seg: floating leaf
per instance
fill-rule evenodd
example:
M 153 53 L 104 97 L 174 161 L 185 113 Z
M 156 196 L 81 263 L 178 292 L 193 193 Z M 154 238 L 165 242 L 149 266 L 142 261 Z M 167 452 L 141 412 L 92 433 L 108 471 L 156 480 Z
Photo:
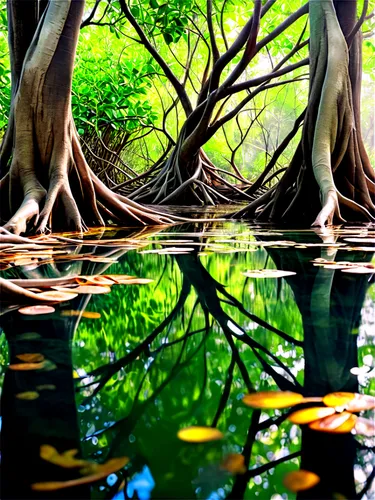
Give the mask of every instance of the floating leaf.
M 80 468 L 86 466 L 89 462 L 85 460 L 76 458 L 77 452 L 78 454 L 78 449 L 74 449 L 65 451 L 61 453 L 58 452 L 57 449 L 50 445 L 42 445 L 40 448 L 40 457 L 45 460 L 55 465 L 65 468 Z
M 39 363 L 45 359 L 44 355 L 40 353 L 22 353 L 24 354 L 20 354 L 16 355 L 17 358 L 25 362 L 30 363 Z
M 222 432 L 217 429 L 212 427 L 198 426 L 192 426 L 179 430 L 177 435 L 180 440 L 193 443 L 200 443 L 213 441 L 222 439 L 224 437 Z
M 301 469 L 302 470 L 293 471 L 287 474 L 286 475 L 283 480 L 283 483 L 286 488 L 293 492 L 297 492 L 309 489 L 313 487 L 320 482 L 319 476 L 313 472 Z
M 359 412 L 367 410 L 371 410 L 375 408 L 375 397 L 369 396 L 370 395 L 360 394 L 356 393 L 355 395 L 354 393 L 354 398 L 349 401 L 346 406 L 347 411 L 354 412 Z
M 81 285 L 91 284 L 98 285 L 108 285 L 110 286 L 114 284 L 114 281 L 107 276 L 103 276 L 99 275 L 97 276 L 80 276 L 76 278 L 76 282 Z
M 41 335 L 35 332 L 28 332 L 26 333 L 25 333 L 17 335 L 17 339 L 22 340 L 35 340 L 41 338 Z
M 356 416 L 348 412 L 343 412 L 341 413 L 335 413 L 335 414 L 309 424 L 309 427 L 314 430 L 333 433 L 350 433 L 355 426 L 357 418 Z
M 229 472 L 232 474 L 244 474 L 246 471 L 245 461 L 245 457 L 240 454 L 234 453 L 226 456 L 220 466 L 220 468 Z
M 147 284 L 153 282 L 154 280 L 146 278 L 138 278 L 134 276 L 120 275 L 107 275 L 104 277 L 107 277 L 113 280 L 115 285 L 116 284 Z
M 345 392 L 333 392 L 335 393 L 330 393 L 323 397 L 323 402 L 326 406 L 333 407 L 344 407 L 355 397 L 355 393 Z
M 344 238 L 344 241 L 359 243 L 371 243 L 375 244 L 375 239 L 373 238 L 362 238 L 354 237 L 352 238 Z
M 44 299 L 48 299 L 53 302 L 56 301 L 56 302 L 65 301 L 71 300 L 77 297 L 77 293 L 64 291 L 55 291 L 51 290 L 49 291 L 43 292 L 39 294 L 38 295 L 39 298 Z
M 355 425 L 355 430 L 357 434 L 368 437 L 374 437 L 375 435 L 375 422 L 372 418 L 372 420 L 360 417 L 359 416 L 356 420 Z
M 97 285 L 82 285 L 75 288 L 74 287 L 74 292 L 77 294 L 106 294 L 111 292 L 111 288 L 109 286 Z
M 273 409 L 290 407 L 302 402 L 304 398 L 301 394 L 296 393 L 287 391 L 265 391 L 263 392 L 258 392 L 249 394 L 244 396 L 243 401 L 246 405 L 257 408 L 266 408 Z
M 36 388 L 38 391 L 47 390 L 56 390 L 56 386 L 52 384 L 43 384 L 41 385 L 37 385 Z
M 89 311 L 69 310 L 64 310 L 62 311 L 61 311 L 60 315 L 64 317 L 76 317 L 80 316 L 84 318 L 91 319 L 98 319 L 102 316 L 99 312 Z
M 335 413 L 335 409 L 328 407 L 313 407 L 299 410 L 291 414 L 288 418 L 292 423 L 297 424 L 306 424 L 322 418 L 326 417 Z
M 31 316 L 35 315 L 39 315 L 50 314 L 55 312 L 55 308 L 51 306 L 43 305 L 34 305 L 36 306 L 32 306 L 24 307 L 19 309 L 18 312 L 25 315 L 31 315 Z
M 13 364 L 9 365 L 9 369 L 16 371 L 26 371 L 39 370 L 44 368 L 45 366 L 45 361 L 38 363 L 27 363 Z
M 112 473 L 116 472 L 122 468 L 129 462 L 129 458 L 125 457 L 118 457 L 110 460 L 104 464 L 96 466 L 96 472 L 90 475 L 75 479 L 66 481 L 56 481 L 36 483 L 32 484 L 31 487 L 34 491 L 53 491 L 76 486 L 84 484 L 88 484 L 99 480 L 105 478 Z
M 251 270 L 241 273 L 247 277 L 254 278 L 276 278 L 288 276 L 295 275 L 296 273 L 292 271 L 285 271 L 274 269 L 265 269 L 261 270 Z
M 37 399 L 39 397 L 39 393 L 35 391 L 27 391 L 25 392 L 19 393 L 14 396 L 18 399 L 25 400 L 29 400 L 29 401 Z
M 346 269 L 342 269 L 342 272 L 346 273 L 361 274 L 371 274 L 375 273 L 375 269 L 366 267 L 362 266 L 364 267 L 353 267 Z

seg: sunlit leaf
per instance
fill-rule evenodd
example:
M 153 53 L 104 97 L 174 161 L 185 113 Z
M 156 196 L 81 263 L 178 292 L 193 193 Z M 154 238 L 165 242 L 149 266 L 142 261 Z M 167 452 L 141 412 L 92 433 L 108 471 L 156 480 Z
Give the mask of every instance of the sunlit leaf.
M 276 278 L 294 275 L 296 274 L 296 272 L 290 271 L 286 271 L 274 269 L 265 269 L 261 270 L 249 270 L 245 272 L 241 273 L 243 274 L 247 277 L 254 278 Z
M 265 391 L 263 392 L 259 392 L 248 394 L 243 397 L 243 401 L 246 405 L 257 408 L 266 408 L 273 409 L 290 407 L 302 402 L 304 398 L 301 394 L 296 393 L 287 391 Z
M 222 439 L 224 437 L 222 432 L 217 429 L 212 427 L 198 426 L 192 426 L 179 430 L 177 435 L 180 440 L 193 443 L 201 443 L 213 441 Z
M 18 312 L 25 315 L 32 315 L 30 316 L 39 315 L 50 314 L 55 312 L 55 308 L 51 306 L 43 305 L 34 305 L 36 306 L 32 306 L 24 307 L 19 309 Z
M 335 413 L 335 409 L 328 407 L 314 407 L 312 408 L 308 408 L 299 410 L 291 414 L 288 418 L 292 423 L 297 424 L 306 424 L 322 418 L 326 417 Z
M 232 474 L 244 474 L 246 471 L 245 461 L 245 457 L 240 454 L 234 453 L 226 456 L 220 466 L 220 468 L 229 472 Z
M 43 354 L 39 353 L 22 353 L 24 354 L 20 354 L 16 355 L 17 358 L 25 362 L 30 363 L 38 363 L 44 360 L 45 358 Z
M 284 477 L 283 482 L 284 486 L 288 489 L 293 492 L 297 492 L 310 489 L 319 483 L 320 479 L 318 475 L 310 471 L 305 470 L 301 469 L 302 470 L 293 471 L 289 473 Z
M 113 473 L 121 469 L 129 462 L 129 458 L 125 457 L 118 457 L 110 460 L 104 464 L 100 465 L 97 465 L 95 473 L 71 480 L 65 481 L 56 481 L 35 483 L 30 486 L 35 491 L 53 491 L 85 484 L 92 483 L 104 478 Z
M 49 291 L 43 292 L 39 294 L 38 295 L 39 298 L 44 299 L 48 299 L 53 302 L 68 301 L 74 299 L 78 294 L 74 292 L 60 291 L 55 291 L 51 290 Z
M 91 311 L 68 310 L 64 310 L 62 311 L 61 311 L 60 315 L 64 317 L 78 317 L 80 316 L 84 318 L 91 319 L 98 319 L 102 316 L 99 312 Z
M 35 391 L 24 391 L 26 392 L 19 393 L 14 396 L 18 399 L 25 400 L 34 400 L 38 398 L 39 397 L 39 393 Z
M 350 433 L 355 426 L 357 418 L 356 416 L 348 412 L 343 412 L 341 413 L 335 413 L 335 414 L 309 424 L 309 427 L 314 430 L 332 433 Z
M 375 423 L 374 419 L 370 420 L 362 417 L 358 417 L 355 423 L 355 427 L 354 428 L 357 434 L 362 435 L 368 437 L 374 437 L 375 435 Z

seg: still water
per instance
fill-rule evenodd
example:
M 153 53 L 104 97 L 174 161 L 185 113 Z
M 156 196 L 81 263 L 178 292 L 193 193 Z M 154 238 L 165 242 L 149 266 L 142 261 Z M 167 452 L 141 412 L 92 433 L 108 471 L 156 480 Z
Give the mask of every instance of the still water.
M 369 265 L 373 260 L 373 229 L 367 227 L 336 228 L 320 232 L 279 229 L 228 222 L 199 223 L 139 233 L 124 230 L 96 231 L 86 236 L 87 244 L 65 247 L 71 257 L 67 259 L 57 253 L 33 263 L 20 260 L 3 266 L 2 277 L 32 279 L 96 275 L 124 275 L 147 279 L 142 283 L 112 285 L 108 294 L 81 294 L 69 301 L 55 305 L 52 314 L 24 315 L 9 303 L 2 308 L 0 350 L 2 385 L 2 498 L 187 499 L 292 499 L 297 496 L 283 484 L 289 472 L 302 469 L 316 473 L 320 483 L 298 493 L 298 498 L 374 498 L 374 440 L 370 431 L 338 433 L 312 430 L 308 425 L 296 425 L 287 418 L 292 409 L 254 409 L 245 404 L 242 397 L 255 391 L 290 391 L 317 398 L 336 391 L 374 394 L 374 271 Z M 219 430 L 219 439 L 193 443 L 180 440 L 178 431 L 191 426 L 208 426 Z M 291 272 L 287 276 L 250 272 L 266 269 Z M 30 488 L 33 484 L 56 482 L 49 491 Z M 366 410 L 360 415 L 373 420 L 373 412 Z M 84 477 L 90 478 L 86 482 L 73 480 Z M 87 460 L 104 466 L 87 465 Z

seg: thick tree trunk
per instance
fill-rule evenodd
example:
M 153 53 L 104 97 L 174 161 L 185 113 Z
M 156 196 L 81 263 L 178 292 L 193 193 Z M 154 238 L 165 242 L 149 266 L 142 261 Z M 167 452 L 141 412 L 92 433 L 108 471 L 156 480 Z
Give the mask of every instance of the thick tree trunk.
M 104 225 L 106 221 L 135 225 L 170 223 L 171 219 L 156 211 L 152 211 L 111 192 L 91 171 L 83 155 L 71 113 L 71 88 L 73 69 L 80 24 L 84 7 L 84 0 L 59 0 L 49 1 L 43 13 L 43 2 L 21 0 L 8 3 L 8 13 L 10 20 L 10 48 L 12 56 L 13 100 L 7 141 L 12 137 L 12 157 L 9 169 L 1 181 L 2 198 L 9 196 L 9 220 L 5 227 L 15 233 L 24 233 L 33 226 L 38 232 L 44 232 L 46 228 L 82 230 L 89 225 Z M 23 31 L 24 10 L 25 4 L 33 13 L 33 21 L 38 15 L 38 23 L 33 22 L 35 32 L 31 38 L 31 27 Z M 9 152 L 9 142 L 3 146 L 8 152 L 2 155 L 2 169 L 8 160 Z
M 374 220 L 375 206 L 371 198 L 375 194 L 374 173 L 365 150 L 361 136 L 360 119 L 360 90 L 362 66 L 361 55 L 361 34 L 356 19 L 356 1 L 349 2 L 341 0 L 316 0 L 310 2 L 310 89 L 308 106 L 304 124 L 301 142 L 288 169 L 275 189 L 271 191 L 260 200 L 250 205 L 241 213 L 253 216 L 256 210 L 260 218 L 296 222 L 307 222 L 320 226 L 333 221 L 363 221 Z

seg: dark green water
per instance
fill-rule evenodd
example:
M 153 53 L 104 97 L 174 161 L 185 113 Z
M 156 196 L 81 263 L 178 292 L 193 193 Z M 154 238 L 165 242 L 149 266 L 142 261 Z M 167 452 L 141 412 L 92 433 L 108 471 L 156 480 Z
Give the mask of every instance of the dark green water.
M 146 285 L 115 285 L 107 295 L 81 295 L 70 302 L 57 305 L 52 315 L 28 316 L 5 309 L 1 317 L 2 409 L 2 498 L 139 498 L 220 500 L 226 498 L 269 499 L 296 498 L 282 483 L 286 473 L 301 468 L 317 473 L 320 484 L 297 495 L 301 498 L 374 498 L 369 482 L 373 475 L 374 439 L 353 433 L 331 434 L 294 425 L 285 418 L 286 410 L 254 410 L 243 404 L 242 397 L 251 391 L 281 390 L 301 393 L 305 396 L 322 396 L 335 390 L 374 394 L 374 274 L 353 274 L 313 265 L 313 259 L 367 263 L 373 259 L 367 228 L 350 228 L 319 235 L 312 232 L 273 230 L 229 222 L 184 227 L 153 234 L 139 249 L 97 248 L 95 254 L 110 254 L 118 261 L 107 265 L 80 262 L 79 274 L 125 274 L 154 280 Z M 49 443 L 61 452 L 79 447 L 81 457 L 98 462 L 125 455 L 131 460 L 122 470 L 94 484 L 44 493 L 31 491 L 30 484 L 42 481 L 65 480 L 80 476 L 76 470 L 60 468 L 39 458 L 39 447 Z M 193 444 L 177 439 L 179 429 L 194 425 L 214 426 L 224 433 L 222 440 Z M 42 353 L 51 363 L 45 370 L 23 371 L 6 370 L 9 363 L 16 363 L 19 353 Z M 77 262 L 37 267 L 37 275 L 77 274 Z M 227 454 L 243 454 L 247 472 L 233 475 L 221 466 Z M 244 271 L 265 268 L 295 272 L 291 276 L 275 278 L 245 277 Z M 19 267 L 3 272 L 3 276 L 35 277 L 36 269 Z M 100 312 L 99 320 L 63 315 L 69 310 Z M 185 248 L 185 253 L 146 253 L 172 247 Z M 38 399 L 22 400 L 16 394 L 38 391 Z M 349 237 L 366 238 L 363 243 L 345 241 Z M 125 487 L 117 492 L 124 479 Z

